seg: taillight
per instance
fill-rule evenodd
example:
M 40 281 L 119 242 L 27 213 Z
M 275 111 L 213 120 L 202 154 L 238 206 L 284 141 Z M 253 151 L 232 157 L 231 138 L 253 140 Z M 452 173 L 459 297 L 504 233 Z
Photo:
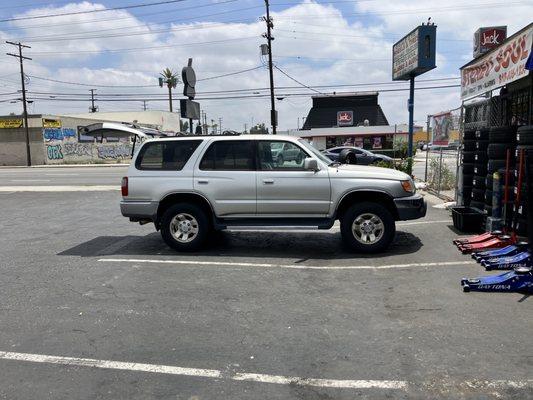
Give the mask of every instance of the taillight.
M 127 177 L 123 177 L 122 179 L 121 186 L 121 192 L 123 197 L 129 196 L 128 195 L 128 179 Z

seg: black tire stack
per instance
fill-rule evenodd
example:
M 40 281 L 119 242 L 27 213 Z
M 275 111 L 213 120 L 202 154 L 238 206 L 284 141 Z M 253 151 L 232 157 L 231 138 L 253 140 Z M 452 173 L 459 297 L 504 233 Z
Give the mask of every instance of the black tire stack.
M 463 151 L 461 156 L 461 160 L 463 167 L 463 200 L 464 206 L 470 206 L 473 186 L 473 179 L 476 144 L 475 130 L 465 130 L 463 138 Z
M 527 236 L 528 232 L 528 203 L 530 202 L 527 188 L 527 184 L 533 184 L 533 158 L 533 126 L 524 126 L 519 128 L 517 132 L 516 162 L 515 181 L 518 182 L 518 173 L 520 152 L 524 149 L 524 172 L 525 174 L 523 178 L 522 187 L 518 189 L 518 183 L 515 184 L 514 190 L 515 196 L 520 189 L 520 204 L 514 207 L 514 211 L 517 215 L 515 217 L 516 224 L 515 228 L 516 232 L 519 236 Z M 525 159 L 529 157 L 529 163 Z
M 472 190 L 470 206 L 471 207 L 478 209 L 482 211 L 485 209 L 486 184 L 487 166 L 487 148 L 489 143 L 488 139 L 489 133 L 489 129 L 480 129 L 475 132 L 475 144 L 473 168 L 473 173 Z
M 510 168 L 514 169 L 514 157 L 516 145 L 516 127 L 503 126 L 505 127 L 491 127 L 488 135 L 487 156 L 486 181 L 485 204 L 485 209 L 488 216 L 492 216 L 493 180 L 493 174 L 500 171 L 504 172 L 506 167 L 507 151 L 509 150 L 511 155 L 510 164 Z

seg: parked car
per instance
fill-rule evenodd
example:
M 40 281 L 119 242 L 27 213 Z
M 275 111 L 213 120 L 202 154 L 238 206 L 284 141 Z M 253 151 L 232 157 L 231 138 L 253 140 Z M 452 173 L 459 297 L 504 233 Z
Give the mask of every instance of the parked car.
M 306 141 L 295 137 L 266 135 L 228 136 L 212 136 L 180 137 L 155 139 L 144 142 L 134 156 L 126 177 L 122 178 L 122 199 L 120 206 L 122 214 L 134 222 L 144 223 L 153 222 L 167 244 L 178 251 L 197 250 L 208 241 L 214 230 L 221 230 L 234 226 L 252 226 L 259 227 L 286 226 L 308 228 L 330 229 L 336 220 L 340 221 L 342 238 L 353 250 L 372 253 L 384 250 L 393 240 L 395 233 L 395 221 L 422 218 L 426 213 L 426 204 L 422 196 L 417 194 L 413 180 L 406 174 L 397 170 L 357 165 L 343 165 L 326 157 Z M 278 163 L 279 154 L 288 155 L 294 161 Z
M 367 165 L 374 164 L 381 161 L 391 164 L 393 163 L 393 159 L 385 155 L 377 154 L 373 153 L 368 150 L 356 147 L 350 146 L 341 146 L 324 150 L 323 153 L 324 154 L 333 161 L 338 161 L 340 153 L 344 150 L 349 150 L 349 155 L 347 156 L 346 163 L 350 164 Z

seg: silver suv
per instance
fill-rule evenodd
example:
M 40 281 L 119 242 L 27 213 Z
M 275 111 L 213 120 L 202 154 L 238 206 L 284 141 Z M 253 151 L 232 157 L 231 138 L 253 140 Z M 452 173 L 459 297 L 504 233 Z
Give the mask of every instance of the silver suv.
M 234 227 L 295 227 L 329 229 L 339 219 L 343 239 L 352 250 L 371 253 L 384 250 L 395 237 L 395 221 L 422 218 L 426 213 L 426 203 L 422 196 L 415 194 L 414 183 L 408 175 L 392 169 L 355 165 L 342 165 L 327 158 L 306 141 L 295 137 L 264 135 L 240 136 L 196 136 L 147 140 L 134 156 L 126 177 L 122 181 L 122 200 L 120 204 L 122 214 L 134 222 L 146 223 L 153 222 L 169 246 L 180 251 L 197 250 L 204 244 L 213 231 Z

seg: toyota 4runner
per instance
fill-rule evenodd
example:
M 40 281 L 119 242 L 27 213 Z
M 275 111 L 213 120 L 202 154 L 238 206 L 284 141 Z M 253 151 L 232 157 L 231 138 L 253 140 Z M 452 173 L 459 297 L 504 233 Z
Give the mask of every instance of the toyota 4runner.
M 422 196 L 415 193 L 414 181 L 406 174 L 392 169 L 355 165 L 342 165 L 327 158 L 305 140 L 294 137 L 265 135 L 245 136 L 205 136 L 166 138 L 146 141 L 135 154 L 126 176 L 122 181 L 122 200 L 120 204 L 122 214 L 131 221 L 143 223 L 153 222 L 167 244 L 178 251 L 189 251 L 199 249 L 215 230 L 237 227 L 295 227 L 329 229 L 339 219 L 343 239 L 352 250 L 369 253 L 383 251 L 395 237 L 395 221 L 422 218 L 426 213 L 426 203 Z

